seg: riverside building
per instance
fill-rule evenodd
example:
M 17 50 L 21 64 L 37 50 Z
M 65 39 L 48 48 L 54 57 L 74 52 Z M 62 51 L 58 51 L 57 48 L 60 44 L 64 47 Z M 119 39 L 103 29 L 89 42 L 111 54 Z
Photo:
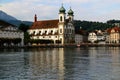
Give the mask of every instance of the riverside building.
M 75 42 L 75 28 L 73 24 L 74 17 L 74 13 L 70 7 L 70 9 L 67 14 L 67 17 L 66 15 L 66 11 L 64 7 L 63 8 L 63 4 L 59 10 L 58 19 L 49 20 L 45 20 L 39 21 L 37 19 L 37 15 L 35 15 L 34 20 L 34 22 L 28 31 L 29 35 L 30 33 L 30 38 L 36 40 L 34 39 L 39 40 L 52 40 L 53 42 L 53 44 L 58 44 L 58 43 L 62 45 L 73 43 Z
M 15 26 L 11 24 L 4 21 L 0 20 L 0 46 L 12 46 L 16 45 L 19 46 L 23 46 L 24 44 L 24 32 L 23 32 L 20 30 Z

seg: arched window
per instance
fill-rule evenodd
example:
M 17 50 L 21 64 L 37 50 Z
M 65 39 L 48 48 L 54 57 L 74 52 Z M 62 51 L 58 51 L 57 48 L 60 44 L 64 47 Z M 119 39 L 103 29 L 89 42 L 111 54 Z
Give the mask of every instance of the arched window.
M 60 29 L 60 33 L 62 33 L 62 29 Z
M 72 19 L 73 18 L 69 17 L 69 21 L 72 21 Z
M 60 16 L 60 21 L 62 21 L 62 16 Z
M 41 31 L 39 31 L 39 34 L 41 34 Z

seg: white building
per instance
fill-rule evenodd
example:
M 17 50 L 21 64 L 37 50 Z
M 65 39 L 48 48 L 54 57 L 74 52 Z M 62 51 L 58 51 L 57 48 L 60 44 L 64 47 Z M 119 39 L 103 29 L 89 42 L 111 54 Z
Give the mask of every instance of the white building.
M 92 42 L 93 44 L 96 40 L 97 42 L 97 36 L 95 32 L 90 32 L 88 36 L 88 41 Z
M 58 44 L 58 43 L 62 45 L 72 43 L 76 42 L 75 41 L 75 29 L 73 25 L 74 16 L 73 13 L 74 13 L 70 7 L 70 10 L 68 12 L 68 19 L 66 19 L 66 15 L 65 11 L 66 11 L 64 7 L 63 6 L 59 9 L 59 13 L 58 18 L 60 19 L 50 20 L 37 21 L 37 17 L 36 14 L 34 18 L 34 22 L 33 24 L 28 31 L 28 33 L 32 36 L 29 38 L 33 39 L 44 40 L 51 40 L 55 43 L 53 44 Z
M 0 44 L 3 45 L 8 45 L 9 46 L 14 45 L 18 45 L 23 46 L 24 44 L 24 33 L 22 31 L 18 30 L 19 29 L 15 26 L 6 22 L 2 21 L 0 21 Z
M 98 30 L 97 33 L 97 38 L 98 44 L 105 44 L 105 40 L 106 36 L 104 31 L 103 33 L 101 30 Z
M 100 30 L 98 30 L 97 33 L 97 40 L 99 41 L 104 40 L 104 35 L 102 31 Z

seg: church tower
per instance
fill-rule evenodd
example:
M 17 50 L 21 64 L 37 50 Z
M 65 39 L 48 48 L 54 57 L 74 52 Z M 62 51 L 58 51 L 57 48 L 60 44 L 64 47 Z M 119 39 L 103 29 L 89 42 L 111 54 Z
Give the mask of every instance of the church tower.
M 73 16 L 74 13 L 71 8 L 70 6 L 70 10 L 68 12 L 68 17 L 69 21 L 73 21 L 74 19 L 74 14 Z
M 66 11 L 64 7 L 63 8 L 63 4 L 62 6 L 59 10 L 59 23 L 64 23 L 66 18 L 66 14 L 65 11 Z
M 59 36 L 59 40 L 62 45 L 64 45 L 64 30 L 66 18 L 66 14 L 65 11 L 66 11 L 64 7 L 63 8 L 63 4 L 59 10 L 59 19 L 58 28 Z

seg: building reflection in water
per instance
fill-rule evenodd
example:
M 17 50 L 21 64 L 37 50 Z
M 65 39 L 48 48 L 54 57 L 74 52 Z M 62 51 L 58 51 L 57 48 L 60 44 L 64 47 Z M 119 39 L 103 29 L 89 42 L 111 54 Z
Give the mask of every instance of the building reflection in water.
M 88 73 L 89 67 L 90 64 L 88 63 L 90 62 L 89 59 L 89 54 L 87 48 L 85 51 L 85 48 L 67 48 L 66 50 L 65 48 L 65 52 L 64 56 L 65 54 L 65 59 L 64 63 L 65 67 L 65 79 L 63 80 L 87 80 L 89 75 Z
M 7 50 L 7 49 L 0 52 L 0 80 L 120 80 L 120 47 L 89 47 L 85 48 L 38 48 L 14 50 L 14 49 Z
M 30 60 L 29 60 L 32 72 L 31 70 L 31 72 L 32 76 L 36 76 L 35 77 L 40 79 L 41 78 L 47 80 L 47 79 L 56 80 L 64 80 L 64 49 L 62 48 L 57 48 L 59 49 L 55 48 L 57 49 L 51 48 L 53 49 L 39 49 L 38 51 L 34 52 L 30 55 Z

